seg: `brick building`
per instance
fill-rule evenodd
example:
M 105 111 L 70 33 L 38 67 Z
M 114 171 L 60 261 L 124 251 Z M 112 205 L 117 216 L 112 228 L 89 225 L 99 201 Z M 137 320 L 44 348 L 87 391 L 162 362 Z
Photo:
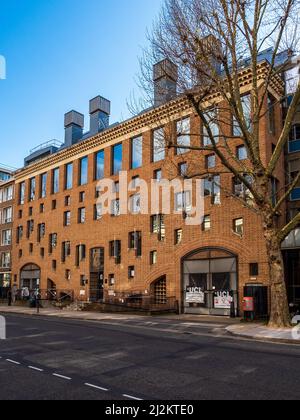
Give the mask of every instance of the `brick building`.
M 12 177 L 12 172 L 9 170 L 0 168 L 0 294 L 2 295 L 11 284 L 11 274 L 12 260 L 11 256 L 12 244 L 13 210 L 14 188 L 14 181 Z
M 112 296 L 151 296 L 162 305 L 169 298 L 176 298 L 182 311 L 190 313 L 226 315 L 230 313 L 230 300 L 233 296 L 236 313 L 240 308 L 244 285 L 268 286 L 268 268 L 265 245 L 260 218 L 228 193 L 247 194 L 229 173 L 225 173 L 218 159 L 209 152 L 186 152 L 159 146 L 162 136 L 177 130 L 177 144 L 199 144 L 206 141 L 203 128 L 184 98 L 172 97 L 176 91 L 176 68 L 164 62 L 156 65 L 154 75 L 156 90 L 155 107 L 121 124 L 109 125 L 110 102 L 99 96 L 90 101 L 90 132 L 83 134 L 84 116 L 74 110 L 65 115 L 65 143 L 61 146 L 44 145 L 25 159 L 25 166 L 15 174 L 16 188 L 13 258 L 14 281 L 21 287 L 55 290 L 60 296 L 74 290 L 76 299 L 91 300 L 108 299 Z M 151 180 L 172 179 L 180 172 L 213 168 L 216 178 L 207 178 L 205 182 L 205 203 L 203 223 L 193 227 L 186 223 L 187 197 L 171 194 L 172 210 L 184 210 L 181 214 L 141 213 L 139 206 L 139 182 L 145 180 L 149 187 Z M 269 159 L 282 127 L 282 109 L 279 103 L 261 120 L 261 157 L 265 163 Z M 113 214 L 103 214 L 98 202 L 97 185 L 102 178 L 114 181 L 116 197 Z M 120 169 L 127 172 L 128 181 L 138 188 L 128 195 L 132 213 L 119 215 Z M 284 83 L 279 76 L 274 78 L 268 98 L 280 99 L 284 93 Z M 245 67 L 241 72 L 241 87 L 246 101 L 251 88 L 251 71 Z M 248 158 L 237 137 L 231 141 L 231 151 L 243 160 Z M 285 185 L 284 158 L 278 168 L 276 187 L 282 189 Z M 264 77 L 267 60 L 261 59 L 259 75 Z M 233 124 L 222 127 L 222 132 L 230 136 L 234 128 Z M 167 95 L 161 95 L 159 85 L 167 86 Z M 218 101 L 219 95 L 215 91 L 208 100 Z M 163 65 L 167 71 L 160 71 Z
M 283 244 L 283 254 L 285 262 L 286 276 L 288 290 L 289 302 L 300 304 L 300 229 L 298 228 L 291 233 Z M 287 185 L 294 180 L 297 174 L 300 170 L 300 108 L 299 106 L 290 135 L 289 141 L 286 150 L 286 167 Z M 291 61 L 290 65 L 285 74 L 286 88 L 286 101 L 284 104 L 284 114 L 291 100 L 300 76 L 300 58 L 297 57 Z M 300 210 L 300 182 L 291 194 L 287 203 L 287 220 L 291 220 Z

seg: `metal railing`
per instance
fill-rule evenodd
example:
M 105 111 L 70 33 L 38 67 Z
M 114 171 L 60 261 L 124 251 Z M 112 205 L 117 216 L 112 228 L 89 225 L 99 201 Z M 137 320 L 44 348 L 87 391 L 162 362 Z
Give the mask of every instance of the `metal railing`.
M 32 154 L 40 150 L 42 150 L 48 147 L 54 147 L 59 148 L 61 147 L 63 143 L 55 139 L 45 142 L 30 150 L 30 154 Z
M 105 296 L 104 303 L 107 304 L 143 312 L 176 312 L 178 309 L 178 303 L 176 297 L 157 297 L 149 295 L 130 293 L 114 293 L 114 296 Z

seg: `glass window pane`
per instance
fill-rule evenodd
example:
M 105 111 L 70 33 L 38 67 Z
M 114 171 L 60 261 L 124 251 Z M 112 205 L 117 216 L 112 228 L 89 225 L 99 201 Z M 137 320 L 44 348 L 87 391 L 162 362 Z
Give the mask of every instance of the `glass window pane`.
M 104 178 L 104 161 L 105 157 L 103 149 L 102 151 L 100 151 L 96 154 L 95 163 L 96 166 L 95 171 L 95 176 L 96 180 L 99 180 Z
M 88 158 L 86 157 L 80 160 L 80 185 L 84 185 L 87 184 L 88 180 Z
M 161 129 L 155 130 L 153 133 L 153 162 L 157 162 L 165 159 L 165 139 L 164 130 L 162 127 Z
M 118 145 L 113 146 L 112 151 L 112 163 L 113 161 L 112 174 L 117 176 L 122 169 L 122 165 L 123 151 L 122 144 L 118 144 Z
M 191 143 L 190 142 L 190 118 L 189 118 L 184 119 L 184 120 L 177 122 L 177 144 L 181 146 L 190 147 Z M 183 154 L 188 152 L 191 150 L 184 148 L 178 148 L 177 150 L 177 154 Z
M 134 169 L 138 168 L 142 166 L 143 143 L 143 139 L 141 135 L 140 137 L 139 137 L 132 139 L 131 149 L 132 147 L 131 153 L 131 157 L 132 161 L 131 164 L 131 168 Z
M 66 176 L 65 185 L 65 189 L 68 190 L 72 189 L 73 185 L 73 164 L 71 163 L 66 165 Z

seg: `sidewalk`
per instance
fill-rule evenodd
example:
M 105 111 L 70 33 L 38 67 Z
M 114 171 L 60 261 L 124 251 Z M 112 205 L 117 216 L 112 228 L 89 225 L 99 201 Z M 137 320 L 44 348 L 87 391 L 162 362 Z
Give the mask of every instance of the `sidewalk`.
M 114 313 L 88 312 L 80 311 L 64 310 L 52 308 L 41 308 L 39 314 L 37 314 L 37 310 L 21 306 L 13 306 L 9 307 L 4 305 L 0 305 L 0 313 L 5 314 L 5 313 L 35 316 L 40 316 L 55 317 L 65 319 L 73 319 L 93 321 L 120 320 L 126 321 L 127 320 L 150 320 L 160 319 L 174 321 L 196 323 L 215 323 L 225 325 L 240 324 L 240 319 L 232 319 L 224 317 L 192 315 L 184 314 L 182 315 L 170 314 L 154 316 L 149 316 L 142 314 Z
M 300 329 L 298 329 L 298 335 L 296 329 L 289 328 L 283 329 L 272 329 L 268 328 L 264 325 L 260 324 L 252 324 L 247 324 L 232 325 L 227 327 L 226 330 L 232 335 L 243 338 L 252 339 L 258 341 L 260 341 L 296 345 L 300 345 Z M 294 332 L 294 338 L 292 337 Z

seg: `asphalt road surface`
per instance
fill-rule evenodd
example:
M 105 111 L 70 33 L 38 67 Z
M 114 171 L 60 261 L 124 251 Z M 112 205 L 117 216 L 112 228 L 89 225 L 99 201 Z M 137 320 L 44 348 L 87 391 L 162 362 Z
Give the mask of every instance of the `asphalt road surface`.
M 0 400 L 108 400 L 112 401 L 165 400 L 224 400 L 251 399 L 292 400 L 300 398 L 300 346 L 294 346 L 260 343 L 234 338 L 226 334 L 223 324 L 201 323 L 197 324 L 168 320 L 162 318 L 154 319 L 142 318 L 138 320 L 127 319 L 114 321 L 96 322 L 64 320 L 16 315 L 7 315 L 7 340 L 0 341 Z

